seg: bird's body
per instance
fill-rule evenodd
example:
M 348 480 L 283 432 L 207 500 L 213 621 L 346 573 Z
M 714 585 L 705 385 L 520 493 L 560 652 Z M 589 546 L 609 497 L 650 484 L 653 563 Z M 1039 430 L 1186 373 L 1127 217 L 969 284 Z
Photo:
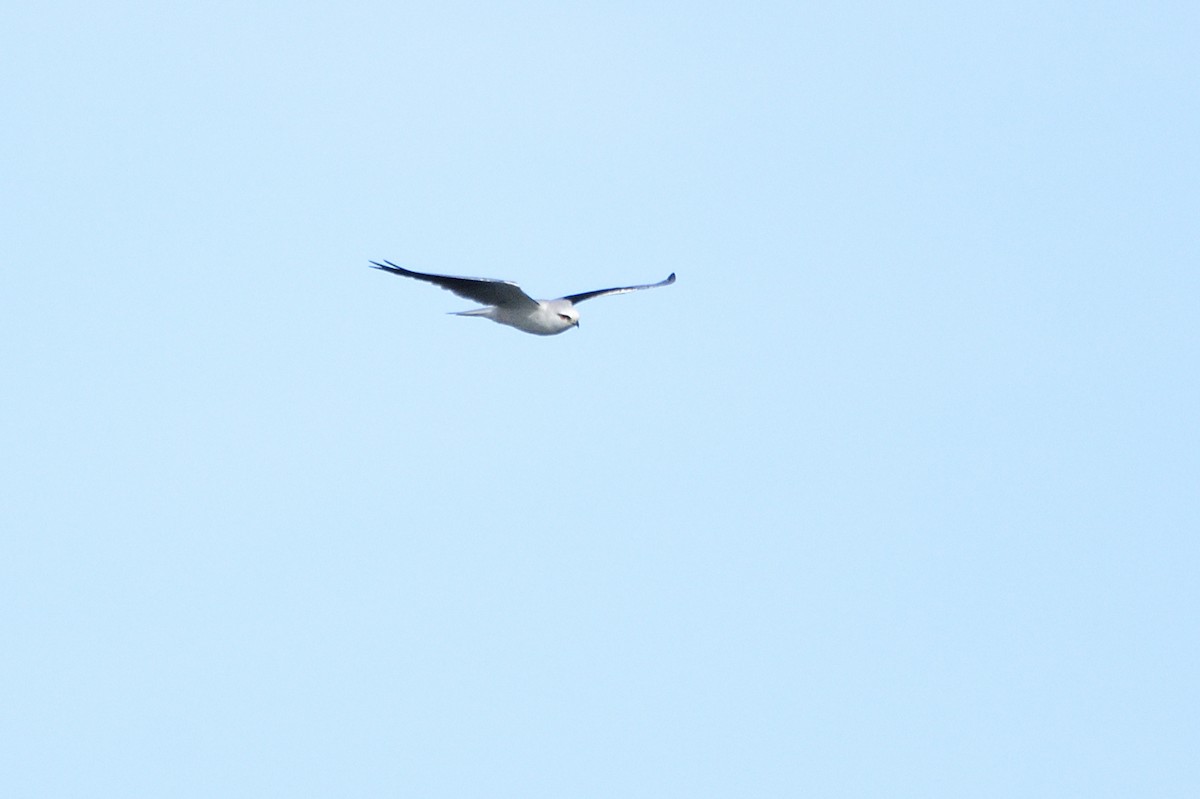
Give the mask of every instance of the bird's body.
M 534 300 L 512 282 L 492 279 L 456 277 L 415 272 L 395 265 L 388 261 L 381 263 L 371 261 L 373 267 L 395 274 L 430 282 L 465 298 L 484 303 L 485 307 L 457 313 L 456 315 L 483 317 L 528 333 L 546 336 L 558 334 L 579 325 L 579 314 L 575 307 L 577 303 L 603 295 L 624 293 L 668 285 L 676 281 L 674 273 L 660 283 L 607 289 L 581 293 L 551 300 Z
M 561 300 L 538 301 L 536 307 L 489 306 L 473 310 L 455 313 L 455 315 L 483 317 L 534 335 L 555 335 L 578 325 L 578 314 L 569 302 Z

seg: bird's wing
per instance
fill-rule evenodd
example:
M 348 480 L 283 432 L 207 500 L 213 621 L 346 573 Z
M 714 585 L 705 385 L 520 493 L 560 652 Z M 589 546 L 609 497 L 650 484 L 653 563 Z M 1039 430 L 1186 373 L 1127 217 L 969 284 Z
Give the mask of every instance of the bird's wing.
M 672 273 L 665 279 L 657 283 L 633 286 L 613 288 L 591 291 L 567 296 L 562 298 L 576 304 L 582 301 L 605 295 L 625 293 L 669 285 L 675 282 L 676 278 L 676 274 Z
M 371 261 L 372 266 L 390 273 L 430 282 L 452 292 L 457 295 L 487 305 L 514 308 L 537 306 L 537 302 L 531 298 L 516 284 L 503 280 L 446 276 L 421 273 L 402 268 L 388 261 L 381 263 Z

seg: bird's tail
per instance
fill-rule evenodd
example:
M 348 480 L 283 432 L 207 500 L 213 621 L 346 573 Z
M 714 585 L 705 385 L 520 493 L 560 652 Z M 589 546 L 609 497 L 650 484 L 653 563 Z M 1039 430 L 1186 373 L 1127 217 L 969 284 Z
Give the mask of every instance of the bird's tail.
M 449 312 L 450 315 L 471 316 L 480 316 L 490 318 L 495 310 L 494 306 L 490 306 L 459 312 Z

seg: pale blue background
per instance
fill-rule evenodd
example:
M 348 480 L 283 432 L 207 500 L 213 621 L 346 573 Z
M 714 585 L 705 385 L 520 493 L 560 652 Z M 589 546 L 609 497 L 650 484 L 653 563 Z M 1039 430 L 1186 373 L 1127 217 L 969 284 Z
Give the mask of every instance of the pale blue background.
M 1086 797 L 1199 796 L 1200 528 L 1200 13 L 1194 3 L 240 3 L 10 4 L 0 17 L 3 76 L 2 463 L 0 793 L 7 797 Z M 509 278 L 544 297 L 679 274 L 675 287 L 584 304 L 582 329 L 549 339 L 447 314 L 470 302 L 366 267 L 382 257 L 424 271 Z

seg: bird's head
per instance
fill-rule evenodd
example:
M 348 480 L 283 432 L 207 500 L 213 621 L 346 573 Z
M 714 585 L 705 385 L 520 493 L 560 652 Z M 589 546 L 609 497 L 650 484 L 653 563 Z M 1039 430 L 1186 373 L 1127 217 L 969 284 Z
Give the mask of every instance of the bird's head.
M 551 303 L 551 309 L 559 321 L 565 326 L 579 327 L 579 313 L 572 303 L 560 300 Z

